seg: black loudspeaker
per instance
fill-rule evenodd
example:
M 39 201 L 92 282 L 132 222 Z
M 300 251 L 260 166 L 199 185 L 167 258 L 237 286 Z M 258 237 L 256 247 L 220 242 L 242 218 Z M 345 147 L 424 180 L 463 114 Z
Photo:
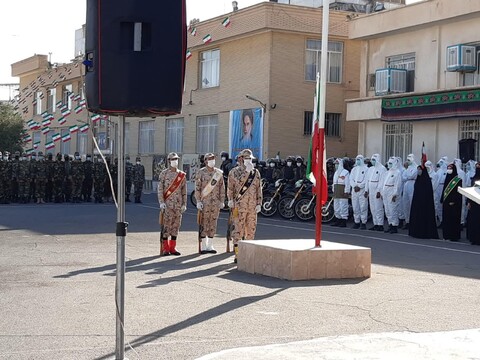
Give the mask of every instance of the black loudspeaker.
M 474 139 L 461 139 L 459 142 L 459 155 L 462 162 L 462 163 L 466 163 L 470 160 L 475 160 L 475 143 L 478 141 Z
M 181 112 L 184 83 L 187 29 L 185 0 L 87 0 L 85 59 L 85 88 L 88 111 L 100 114 L 146 117 L 177 114 Z

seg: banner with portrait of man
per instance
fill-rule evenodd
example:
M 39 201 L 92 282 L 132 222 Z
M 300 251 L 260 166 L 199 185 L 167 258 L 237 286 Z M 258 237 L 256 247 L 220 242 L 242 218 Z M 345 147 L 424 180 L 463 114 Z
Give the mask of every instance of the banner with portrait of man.
M 252 150 L 254 157 L 260 160 L 263 158 L 263 112 L 262 108 L 253 108 L 249 109 L 243 109 L 230 111 L 229 149 L 230 154 L 232 159 L 234 159 L 242 149 L 248 149 Z

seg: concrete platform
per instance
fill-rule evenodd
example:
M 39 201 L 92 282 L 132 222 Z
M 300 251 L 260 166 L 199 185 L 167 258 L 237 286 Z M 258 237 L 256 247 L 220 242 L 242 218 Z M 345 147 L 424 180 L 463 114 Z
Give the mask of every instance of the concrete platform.
M 315 239 L 280 239 L 278 240 L 251 240 L 239 242 L 238 270 L 254 274 L 259 274 L 289 280 L 332 279 L 355 278 L 367 278 L 371 276 L 371 249 L 369 248 L 337 243 L 322 241 L 320 249 L 315 247 Z

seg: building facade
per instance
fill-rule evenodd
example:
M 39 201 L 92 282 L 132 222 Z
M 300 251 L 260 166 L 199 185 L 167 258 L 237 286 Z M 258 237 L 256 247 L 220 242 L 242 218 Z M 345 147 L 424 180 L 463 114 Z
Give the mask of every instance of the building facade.
M 455 2 L 444 0 L 427 0 L 400 8 L 358 17 L 349 22 L 350 40 L 361 40 L 360 98 L 347 100 L 347 122 L 358 123 L 358 152 L 370 156 L 375 153 L 380 153 L 384 162 L 391 155 L 404 158 L 413 152 L 419 160 L 424 142 L 428 158 L 434 162 L 444 155 L 451 159 L 460 157 L 459 142 L 469 138 L 477 141 L 473 150 L 475 159 L 480 159 L 478 141 L 480 137 L 480 77 L 479 73 L 480 51 L 480 2 L 473 0 Z

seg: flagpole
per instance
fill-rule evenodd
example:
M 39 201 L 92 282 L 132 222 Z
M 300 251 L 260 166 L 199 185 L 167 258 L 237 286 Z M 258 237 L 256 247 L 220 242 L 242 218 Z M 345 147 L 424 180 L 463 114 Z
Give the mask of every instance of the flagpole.
M 321 196 L 323 176 L 324 160 L 325 135 L 324 131 L 325 117 L 326 89 L 327 66 L 328 56 L 328 43 L 329 21 L 329 8 L 330 0 L 323 0 L 322 16 L 321 53 L 320 79 L 319 90 L 319 112 L 318 116 L 320 124 L 324 126 L 319 126 L 319 130 L 315 136 L 317 136 L 319 147 L 318 157 L 319 163 L 315 177 L 317 180 L 316 193 L 316 206 L 317 210 L 316 223 L 316 229 L 315 246 L 320 248 L 322 224 L 322 201 Z

